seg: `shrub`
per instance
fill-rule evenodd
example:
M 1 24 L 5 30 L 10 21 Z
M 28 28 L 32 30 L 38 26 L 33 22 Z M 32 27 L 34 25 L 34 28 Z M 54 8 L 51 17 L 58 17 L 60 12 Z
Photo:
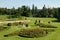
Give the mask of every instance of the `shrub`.
M 7 26 L 11 26 L 13 24 L 9 23 L 8 22 Z
M 37 24 L 37 20 L 36 19 L 34 24 Z
M 40 24 L 40 19 L 39 22 Z
M 52 22 L 49 21 L 48 23 L 50 24 Z
M 4 35 L 4 37 L 8 37 L 8 35 Z
M 10 16 L 7 17 L 9 18 L 16 18 L 18 17 L 14 15 L 10 15 Z
M 36 37 L 40 37 L 44 36 L 48 34 L 48 31 L 44 29 L 24 29 L 19 32 L 19 36 L 23 37 L 32 38 Z
M 40 23 L 36 25 L 39 25 L 37 26 L 48 28 L 58 28 L 52 25 Z
M 19 24 L 22 24 L 20 21 Z
M 27 27 L 30 25 L 26 24 L 26 28 Z

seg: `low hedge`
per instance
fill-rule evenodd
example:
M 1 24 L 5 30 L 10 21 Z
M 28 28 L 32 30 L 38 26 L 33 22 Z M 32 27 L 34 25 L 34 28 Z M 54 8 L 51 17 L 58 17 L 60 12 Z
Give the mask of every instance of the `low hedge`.
M 48 28 L 58 28 L 55 26 L 47 24 L 40 23 L 36 25 L 39 25 L 37 26 Z
M 18 35 L 22 37 L 32 38 L 36 37 L 40 37 L 44 36 L 48 34 L 48 31 L 45 29 L 22 29 L 19 33 Z

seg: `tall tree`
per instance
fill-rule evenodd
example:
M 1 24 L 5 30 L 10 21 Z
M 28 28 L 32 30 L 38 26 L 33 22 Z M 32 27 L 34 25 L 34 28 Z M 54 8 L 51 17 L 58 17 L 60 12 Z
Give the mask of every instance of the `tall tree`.
M 38 10 L 36 6 L 35 8 L 35 14 L 34 12 L 36 18 L 37 16 L 38 18 Z
M 35 8 L 33 3 L 32 8 L 32 14 L 34 18 L 35 16 Z
M 58 8 L 58 11 L 57 18 L 60 22 L 60 8 Z
M 44 4 L 42 11 L 43 11 L 43 15 L 42 13 L 43 17 L 48 17 L 48 11 L 45 6 Z

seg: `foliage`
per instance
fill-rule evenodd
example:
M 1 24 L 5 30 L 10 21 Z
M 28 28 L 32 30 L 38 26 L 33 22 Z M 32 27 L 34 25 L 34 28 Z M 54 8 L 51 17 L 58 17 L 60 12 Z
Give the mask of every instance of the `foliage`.
M 7 28 L 7 27 L 0 26 L 0 30 L 3 30 Z
M 58 12 L 57 17 L 58 21 L 60 21 L 60 8 L 58 8 Z
M 9 23 L 8 22 L 7 26 L 11 26 L 13 24 Z
M 27 27 L 30 25 L 26 24 L 26 28 Z
M 37 20 L 36 19 L 34 24 L 37 24 Z
M 57 17 L 57 8 L 51 8 L 53 9 L 49 8 L 46 8 L 45 4 L 42 9 L 38 9 L 37 6 L 32 5 L 32 10 L 30 7 L 23 5 L 22 7 L 18 7 L 16 10 L 14 7 L 10 9 L 6 8 L 0 8 L 0 15 L 10 15 L 9 19 L 10 18 L 15 18 L 20 16 L 31 17 Z M 11 16 L 12 15 L 14 16 Z
M 44 36 L 48 34 L 48 31 L 44 29 L 40 29 L 36 28 L 38 29 L 23 29 L 19 32 L 19 36 L 25 37 L 29 38 L 40 37 Z
M 39 25 L 40 27 L 51 28 L 56 28 L 58 27 L 48 24 L 38 23 L 40 24 L 36 24 Z

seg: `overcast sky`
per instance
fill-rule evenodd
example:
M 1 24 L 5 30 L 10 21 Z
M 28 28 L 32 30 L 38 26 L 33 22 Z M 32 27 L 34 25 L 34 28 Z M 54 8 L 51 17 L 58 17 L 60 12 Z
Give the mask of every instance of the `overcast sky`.
M 22 6 L 23 5 L 29 6 L 32 7 L 32 3 L 33 4 L 39 8 L 42 8 L 45 3 L 46 7 L 60 7 L 60 0 L 0 0 L 0 7 L 4 7 L 11 8 L 13 7 L 17 8 Z

